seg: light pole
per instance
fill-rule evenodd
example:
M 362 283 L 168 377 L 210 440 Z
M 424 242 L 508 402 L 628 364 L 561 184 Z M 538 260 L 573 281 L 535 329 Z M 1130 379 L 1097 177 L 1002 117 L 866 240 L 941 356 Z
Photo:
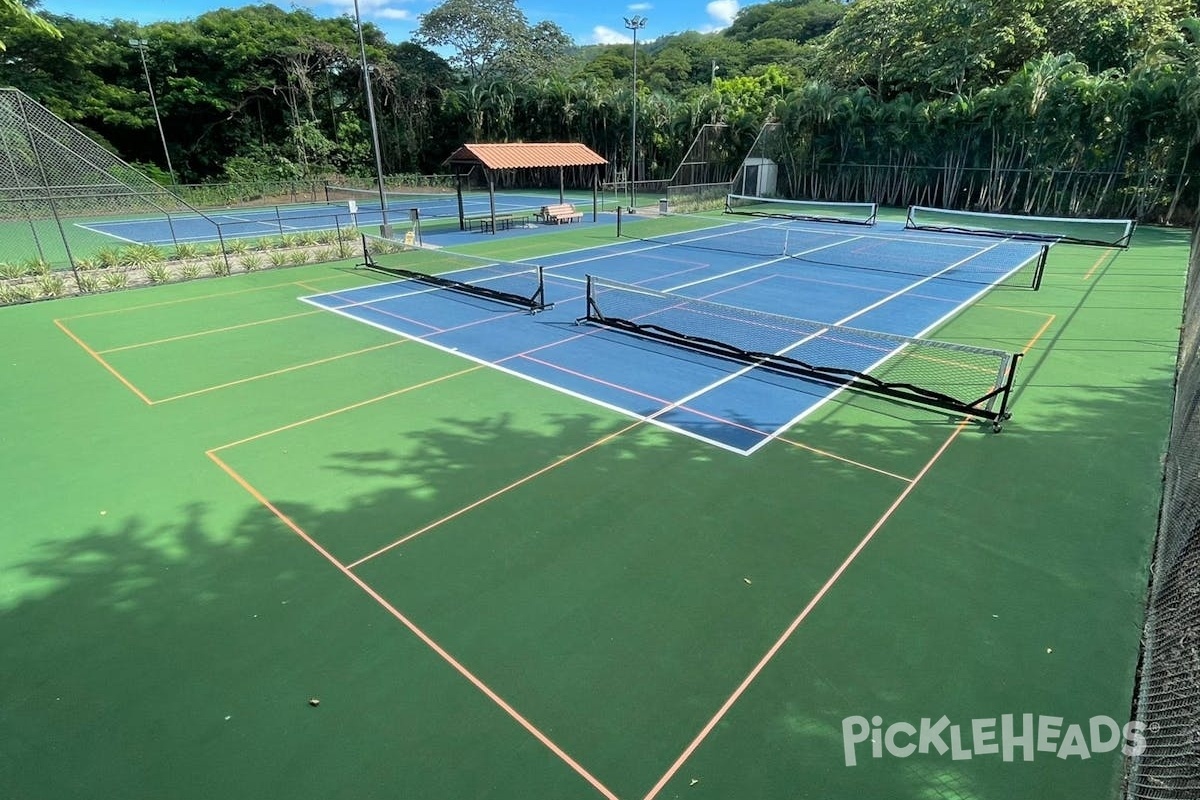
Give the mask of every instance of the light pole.
M 631 18 L 624 18 L 625 27 L 633 31 L 633 89 L 631 147 L 629 209 L 630 213 L 634 213 L 636 206 L 637 154 L 637 32 L 645 27 L 648 20 L 644 16 L 636 15 Z
M 385 193 L 380 143 L 374 107 L 373 94 L 366 55 L 365 45 L 358 0 L 354 0 L 355 21 L 359 40 L 361 65 L 365 87 L 369 121 L 372 137 L 379 197 L 381 205 L 381 235 L 387 238 L 391 238 L 391 228 L 389 222 L 387 204 Z
M 137 49 L 140 55 L 152 107 L 163 148 L 167 166 L 173 184 L 177 184 L 170 157 L 164 130 L 162 125 L 150 76 L 145 52 L 149 41 L 142 39 L 129 39 L 129 44 Z

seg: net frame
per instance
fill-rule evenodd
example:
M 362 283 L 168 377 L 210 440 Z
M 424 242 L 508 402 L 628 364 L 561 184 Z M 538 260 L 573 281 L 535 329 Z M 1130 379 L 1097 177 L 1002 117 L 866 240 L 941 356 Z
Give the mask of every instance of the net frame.
M 945 209 L 916 205 L 908 207 L 905 225 L 906 229 L 1034 241 L 1059 242 L 1082 245 L 1128 249 L 1136 226 L 1136 220 L 1053 217 Z M 1090 236 L 1078 236 L 1063 232 L 1055 233 L 1051 229 L 1057 225 L 1063 228 L 1118 226 L 1122 235 L 1108 239 Z M 923 213 L 941 216 L 945 223 L 920 222 L 917 218 Z M 996 226 L 971 225 L 970 220 L 997 222 Z M 1037 230 L 1042 226 L 1049 230 Z
M 451 202 L 456 204 L 454 215 L 457 215 L 457 193 L 453 190 L 442 192 L 402 192 L 385 190 L 383 194 L 389 211 L 406 212 L 417 209 L 427 216 L 438 216 L 428 211 L 431 205 L 441 206 Z M 354 200 L 364 212 L 380 211 L 380 195 L 379 190 L 324 184 L 325 202 L 330 205 L 346 205 L 348 201 Z
M 616 236 L 659 245 L 766 258 L 780 256 L 820 267 L 841 268 L 925 278 L 931 277 L 930 271 L 907 268 L 901 262 L 878 265 L 837 261 L 817 257 L 809 245 L 795 251 L 790 242 L 791 229 L 778 225 L 728 220 L 712 216 L 677 214 L 661 217 L 632 216 L 632 226 L 622 210 L 617 209 Z M 1007 264 L 998 269 L 984 269 L 980 264 L 957 265 L 932 273 L 938 280 L 962 282 L 994 287 L 1022 288 L 1037 291 L 1042 287 L 1050 247 L 1042 243 L 1036 254 L 1015 266 Z M 678 226 L 667 230 L 656 230 L 658 226 L 669 223 Z M 887 239 L 883 234 L 865 233 L 861 235 Z M 813 229 L 799 229 L 797 233 L 811 233 Z
M 522 308 L 533 314 L 553 307 L 553 303 L 547 303 L 545 297 L 544 267 L 537 265 L 510 264 L 486 259 L 478 259 L 478 264 L 462 267 L 459 271 L 484 267 L 493 268 L 498 266 L 513 267 L 512 271 L 491 276 L 474 283 L 449 277 L 450 273 L 436 274 L 394 264 L 384 264 L 379 257 L 384 255 L 416 251 L 432 254 L 442 253 L 439 249 L 422 247 L 414 241 L 403 242 L 361 233 L 363 260 L 358 266 L 392 277 L 420 282 L 433 287 Z M 483 281 L 508 281 L 525 275 L 531 279 L 532 291 L 527 295 L 488 286 Z M 473 260 L 473 257 L 455 253 L 453 257 L 458 260 Z
M 859 202 L 796 200 L 729 193 L 726 197 L 725 213 L 731 214 L 779 219 L 874 226 L 877 220 L 878 204 L 874 202 Z M 863 212 L 860 216 L 829 214 L 823 212 L 843 209 L 848 212 L 855 211 Z
M 588 275 L 586 316 L 576 322 L 585 322 L 778 373 L 930 407 L 988 421 L 997 432 L 1011 416 L 1010 405 L 1019 361 L 1023 354 L 921 338 L 903 336 L 780 315 L 625 284 Z M 803 344 L 830 335 L 845 343 L 868 342 L 891 349 L 868 369 L 884 366 L 900 355 L 921 347 L 944 353 L 968 354 L 995 363 L 995 377 L 989 390 L 975 397 L 959 397 L 908 382 L 885 380 L 865 371 L 841 365 L 811 363 L 786 354 Z M 738 320 L 794 338 L 791 344 L 772 352 L 750 349 L 697 332 L 688 332 L 603 312 L 603 294 L 627 293 L 664 302 L 666 309 L 684 309 L 717 318 Z

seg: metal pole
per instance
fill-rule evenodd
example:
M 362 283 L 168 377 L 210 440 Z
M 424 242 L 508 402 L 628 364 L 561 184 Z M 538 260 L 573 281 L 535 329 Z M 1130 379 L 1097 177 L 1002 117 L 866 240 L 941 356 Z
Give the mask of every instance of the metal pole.
M 624 18 L 625 26 L 633 31 L 633 91 L 631 145 L 630 180 L 630 202 L 629 209 L 630 213 L 635 213 L 636 203 L 637 157 L 637 31 L 644 28 L 647 22 L 647 18 L 637 15 L 631 18 Z
M 381 234 L 386 238 L 391 238 L 391 230 L 388 218 L 388 212 L 384 186 L 383 170 L 379 137 L 374 106 L 372 87 L 367 62 L 364 38 L 358 0 L 354 0 L 354 10 L 360 48 L 361 65 L 365 85 L 369 122 L 372 135 L 378 190 L 381 206 Z
M 130 39 L 129 44 L 137 49 L 140 55 L 149 94 L 166 161 L 172 184 L 177 184 L 177 182 L 170 157 L 164 130 L 161 121 L 151 80 L 145 53 L 148 41 L 144 39 Z

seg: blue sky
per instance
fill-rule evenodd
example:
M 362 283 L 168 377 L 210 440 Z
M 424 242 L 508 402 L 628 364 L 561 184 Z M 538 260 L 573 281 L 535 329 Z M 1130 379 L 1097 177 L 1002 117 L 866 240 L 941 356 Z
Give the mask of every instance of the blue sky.
M 518 0 L 518 4 L 531 24 L 544 20 L 555 22 L 580 44 L 630 42 L 631 38 L 622 18 L 640 14 L 650 20 L 638 40 L 689 30 L 707 32 L 727 27 L 741 4 L 749 4 L 749 0 L 634 0 L 624 3 L 593 5 L 587 2 L 560 3 L 549 0 Z M 172 0 L 156 2 L 144 0 L 42 0 L 41 8 L 46 12 L 96 21 L 127 19 L 143 23 L 189 19 L 213 9 L 258 4 L 236 0 Z M 408 40 L 419 23 L 418 17 L 438 4 L 441 0 L 358 0 L 363 21 L 372 22 L 385 32 L 389 40 L 396 43 Z M 353 13 L 353 0 L 276 0 L 275 5 L 285 9 L 305 8 L 321 18 Z

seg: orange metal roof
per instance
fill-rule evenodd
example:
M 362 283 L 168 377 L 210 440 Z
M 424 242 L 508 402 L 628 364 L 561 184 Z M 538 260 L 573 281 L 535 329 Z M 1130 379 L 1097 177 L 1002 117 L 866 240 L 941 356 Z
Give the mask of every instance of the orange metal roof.
M 576 143 L 527 143 L 505 144 L 475 144 L 463 145 L 443 162 L 447 164 L 480 164 L 491 169 L 510 169 L 604 165 L 608 162 L 585 145 Z

